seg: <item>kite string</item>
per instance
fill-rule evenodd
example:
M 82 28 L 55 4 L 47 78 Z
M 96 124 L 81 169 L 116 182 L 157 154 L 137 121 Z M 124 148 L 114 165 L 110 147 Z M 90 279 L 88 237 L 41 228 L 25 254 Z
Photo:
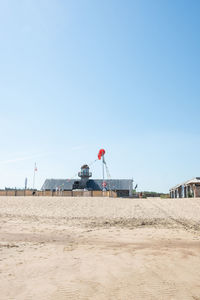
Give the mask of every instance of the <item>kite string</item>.
M 90 162 L 90 164 L 88 166 L 90 167 L 97 161 L 99 160 L 97 159 L 93 160 L 95 161 Z

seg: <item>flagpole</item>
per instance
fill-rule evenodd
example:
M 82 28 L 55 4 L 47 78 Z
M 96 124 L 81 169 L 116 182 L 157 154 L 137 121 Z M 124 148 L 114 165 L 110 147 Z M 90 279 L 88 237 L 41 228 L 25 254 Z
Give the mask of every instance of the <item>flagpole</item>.
M 35 188 L 35 176 L 36 168 L 36 164 L 35 162 L 34 169 L 33 182 L 33 191 Z
M 102 170 L 103 176 L 103 180 L 102 187 L 103 185 L 102 191 L 106 190 L 105 189 L 104 184 L 104 154 L 102 157 Z

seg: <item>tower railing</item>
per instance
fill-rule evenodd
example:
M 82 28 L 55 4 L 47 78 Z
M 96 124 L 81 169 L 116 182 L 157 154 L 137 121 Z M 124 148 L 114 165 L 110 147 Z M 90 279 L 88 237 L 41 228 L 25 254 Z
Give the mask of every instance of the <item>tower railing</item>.
M 78 176 L 81 177 L 91 177 L 92 176 L 92 172 L 86 172 L 82 171 L 78 173 Z

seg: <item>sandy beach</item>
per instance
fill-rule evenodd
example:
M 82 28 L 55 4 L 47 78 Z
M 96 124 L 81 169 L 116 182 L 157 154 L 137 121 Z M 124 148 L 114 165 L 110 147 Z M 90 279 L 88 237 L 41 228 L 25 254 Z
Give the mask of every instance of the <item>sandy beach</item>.
M 200 199 L 119 199 L 104 198 L 10 197 L 0 197 L 0 289 L 1 293 L 0 299 L 60 299 L 118 299 L 122 300 L 135 299 L 192 299 L 196 300 L 200 299 Z

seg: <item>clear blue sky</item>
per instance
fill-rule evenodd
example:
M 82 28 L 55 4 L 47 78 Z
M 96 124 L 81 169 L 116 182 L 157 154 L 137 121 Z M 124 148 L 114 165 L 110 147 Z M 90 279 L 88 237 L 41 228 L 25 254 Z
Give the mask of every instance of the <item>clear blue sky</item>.
M 1 133 L 0 164 L 0 189 L 6 186 L 23 187 L 25 177 L 28 177 L 28 185 L 32 187 L 33 167 L 36 160 L 38 168 L 36 185 L 39 189 L 46 178 L 71 178 L 79 169 L 80 165 L 93 161 L 97 156 L 98 148 L 106 148 L 106 158 L 112 178 L 133 178 L 140 190 L 168 191 L 171 186 L 195 176 L 200 176 L 200 162 L 199 158 L 200 140 L 200 19 L 200 1 L 170 0 L 166 1 L 154 0 L 120 0 L 73 0 L 69 1 L 59 0 L 7 0 L 1 0 L 0 5 L 0 92 L 1 109 L 0 128 Z M 95 178 L 101 177 L 101 165 L 98 161 L 91 170 Z

